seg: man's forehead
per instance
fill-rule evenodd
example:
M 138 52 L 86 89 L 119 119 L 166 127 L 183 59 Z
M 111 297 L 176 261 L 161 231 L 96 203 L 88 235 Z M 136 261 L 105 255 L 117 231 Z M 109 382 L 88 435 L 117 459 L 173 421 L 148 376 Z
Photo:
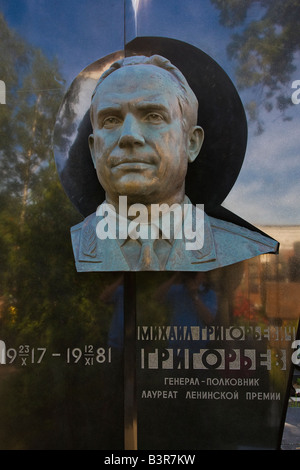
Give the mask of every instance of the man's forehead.
M 100 94 L 102 98 L 107 97 L 107 93 L 109 93 L 109 99 L 116 99 L 121 94 L 131 94 L 146 93 L 154 99 L 157 94 L 171 94 L 167 92 L 172 84 L 174 88 L 178 88 L 177 84 L 174 80 L 169 72 L 161 68 L 154 65 L 143 65 L 139 64 L 122 67 L 113 72 L 104 79 L 103 82 L 98 85 L 95 96 Z
M 99 94 L 99 96 L 95 98 L 95 104 L 98 110 L 110 107 L 120 107 L 124 104 L 131 103 L 136 105 L 137 107 L 158 106 L 160 105 L 166 107 L 170 106 L 170 97 L 172 101 L 177 102 L 176 98 L 174 99 L 173 93 L 168 96 L 165 94 L 155 93 L 145 90 L 140 89 L 130 93 L 114 93 Z

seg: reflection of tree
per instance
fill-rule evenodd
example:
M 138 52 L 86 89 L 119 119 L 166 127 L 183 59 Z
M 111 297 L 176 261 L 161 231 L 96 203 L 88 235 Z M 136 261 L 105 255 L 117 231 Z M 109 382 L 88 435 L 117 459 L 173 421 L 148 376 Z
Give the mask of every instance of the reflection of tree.
M 1 46 L 3 57 L 1 58 L 0 73 L 7 85 L 7 106 L 1 106 L 0 124 L 1 138 L 1 159 L 0 163 L 1 185 L 2 194 L 6 192 L 21 200 L 20 213 L 16 214 L 23 224 L 27 205 L 31 202 L 31 196 L 35 186 L 39 181 L 40 176 L 52 157 L 51 146 L 51 136 L 58 105 L 62 97 L 63 89 L 62 82 L 56 61 L 50 61 L 38 50 L 31 47 L 9 30 L 2 15 L 0 16 L 1 32 Z
M 4 18 L 0 15 L 1 58 L 0 75 L 7 85 L 7 105 L 0 106 L 0 264 L 0 336 L 6 343 L 8 348 L 16 348 L 21 344 L 28 344 L 32 348 L 44 347 L 49 352 L 65 352 L 67 348 L 83 348 L 87 344 L 106 347 L 111 310 L 100 298 L 101 288 L 114 279 L 114 275 L 86 274 L 82 277 L 75 272 L 69 231 L 69 227 L 78 222 L 79 217 L 65 195 L 57 176 L 51 144 L 53 127 L 64 90 L 58 64 L 44 56 L 41 51 L 34 49 L 8 28 Z M 118 446 L 123 437 L 118 434 L 123 424 L 118 415 L 122 402 L 119 380 L 119 359 L 111 365 L 88 367 L 66 367 L 65 357 L 60 361 L 50 361 L 49 356 L 42 363 L 22 368 L 20 361 L 3 367 L 0 371 L 0 449 L 105 448 L 110 445 Z M 113 375 L 110 367 L 117 367 Z M 3 379 L 4 371 L 8 375 Z
M 236 30 L 228 47 L 229 57 L 237 61 L 236 74 L 237 83 L 240 89 L 253 88 L 256 94 L 255 100 L 248 102 L 247 109 L 250 120 L 257 122 L 257 128 L 260 133 L 263 129 L 262 123 L 259 119 L 258 112 L 259 105 L 263 105 L 266 110 L 270 111 L 275 108 L 281 112 L 284 119 L 288 119 L 285 112 L 291 104 L 290 92 L 287 94 L 285 88 L 291 79 L 291 74 L 296 70 L 295 57 L 300 48 L 299 30 L 300 26 L 300 5 L 298 0 L 244 0 L 240 1 L 232 0 L 211 0 L 212 4 L 220 10 L 220 23 L 225 26 Z

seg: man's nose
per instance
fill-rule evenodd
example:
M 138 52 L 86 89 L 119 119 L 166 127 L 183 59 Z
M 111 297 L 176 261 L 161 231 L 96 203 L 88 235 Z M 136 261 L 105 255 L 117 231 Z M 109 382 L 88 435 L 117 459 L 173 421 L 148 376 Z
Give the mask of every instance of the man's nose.
M 121 130 L 121 135 L 118 143 L 120 148 L 123 148 L 127 146 L 139 146 L 145 143 L 138 120 L 132 115 L 128 114 L 125 118 Z

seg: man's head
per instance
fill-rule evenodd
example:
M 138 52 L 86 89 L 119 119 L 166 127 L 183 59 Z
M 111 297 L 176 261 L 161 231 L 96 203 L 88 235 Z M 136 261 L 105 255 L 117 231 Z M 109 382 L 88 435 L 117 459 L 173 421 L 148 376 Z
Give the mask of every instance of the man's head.
M 130 203 L 165 203 L 181 202 L 184 195 L 184 185 L 188 162 L 192 162 L 198 156 L 203 140 L 203 130 L 197 124 L 198 101 L 181 72 L 166 59 L 160 56 L 145 57 L 138 56 L 124 59 L 115 63 L 101 77 L 93 94 L 91 108 L 91 118 L 93 133 L 89 138 L 90 149 L 99 180 L 105 191 L 108 202 L 117 204 L 119 195 L 127 195 Z

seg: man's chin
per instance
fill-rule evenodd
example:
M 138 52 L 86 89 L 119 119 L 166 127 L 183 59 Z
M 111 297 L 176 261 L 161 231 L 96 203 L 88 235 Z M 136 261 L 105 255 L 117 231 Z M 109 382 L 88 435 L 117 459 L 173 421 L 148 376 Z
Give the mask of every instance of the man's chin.
M 120 196 L 126 196 L 129 204 L 140 203 L 144 204 L 147 203 L 151 203 L 153 199 L 153 195 L 155 192 L 155 186 L 152 179 L 151 183 L 150 181 L 145 179 L 144 181 L 132 181 L 125 184 L 120 185 L 117 189 L 116 193 Z

